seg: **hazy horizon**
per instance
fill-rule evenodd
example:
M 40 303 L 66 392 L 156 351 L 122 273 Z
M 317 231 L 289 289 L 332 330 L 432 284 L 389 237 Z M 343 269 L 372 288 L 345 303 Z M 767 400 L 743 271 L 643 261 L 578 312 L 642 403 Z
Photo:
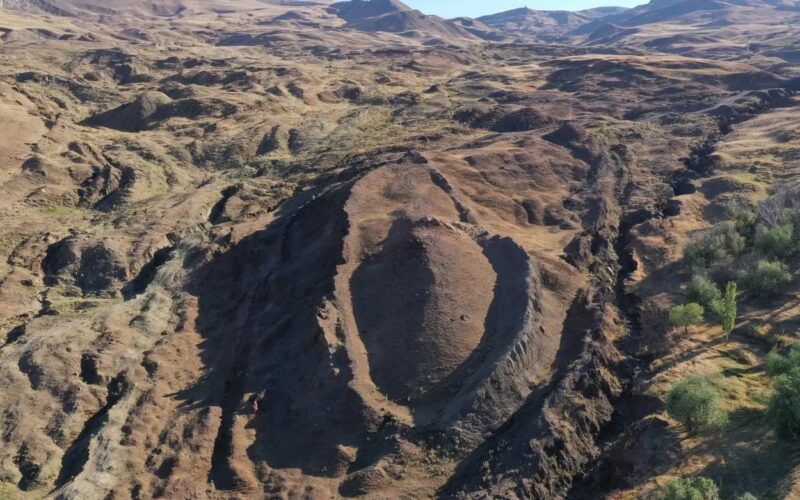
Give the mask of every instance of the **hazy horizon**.
M 647 3 L 648 0 L 533 0 L 496 0 L 490 3 L 483 0 L 403 0 L 406 4 L 427 14 L 431 14 L 449 18 L 465 16 L 470 17 L 478 17 L 523 7 L 542 10 L 578 10 L 606 6 L 613 6 L 632 7 Z

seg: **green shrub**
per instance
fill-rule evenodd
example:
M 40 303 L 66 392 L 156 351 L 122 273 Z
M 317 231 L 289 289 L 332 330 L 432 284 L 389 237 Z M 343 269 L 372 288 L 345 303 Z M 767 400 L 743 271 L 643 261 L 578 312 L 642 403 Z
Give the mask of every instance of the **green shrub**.
M 788 373 L 792 368 L 800 368 L 800 343 L 798 343 L 793 345 L 789 351 L 785 356 L 773 351 L 767 355 L 765 363 L 767 374 L 772 378 Z
M 779 262 L 773 262 L 762 260 L 757 262 L 756 266 L 747 274 L 746 279 L 747 286 L 750 292 L 756 297 L 773 297 L 779 295 L 783 290 L 791 281 L 792 277 L 788 270 L 787 266 Z
M 734 221 L 725 221 L 715 227 L 715 228 L 713 237 L 719 239 L 722 243 L 723 247 L 729 255 L 737 256 L 743 252 L 747 246 L 747 241 L 745 237 L 740 234 Z
M 693 271 L 703 270 L 724 259 L 727 254 L 724 248 L 718 240 L 710 239 L 701 240 L 689 243 L 685 248 L 684 253 L 684 259 L 687 267 Z
M 736 497 L 736 500 L 759 500 L 754 495 L 748 492 L 745 493 L 740 495 Z
M 703 477 L 695 477 L 693 478 L 681 478 L 672 480 L 667 483 L 665 491 L 660 500 L 720 500 L 719 489 L 713 480 Z
M 773 378 L 786 373 L 791 369 L 792 365 L 790 361 L 787 357 L 783 356 L 778 353 L 773 351 L 768 354 L 765 360 L 765 368 L 767 375 Z
M 755 235 L 754 246 L 761 254 L 773 258 L 786 259 L 794 253 L 796 248 L 794 226 L 788 223 L 771 227 L 761 224 L 757 226 Z
M 756 224 L 758 217 L 755 211 L 750 207 L 744 206 L 740 203 L 728 203 L 725 208 L 729 219 L 733 220 L 738 233 L 743 236 L 746 240 L 751 241 L 754 236 Z
M 717 388 L 706 377 L 691 377 L 674 385 L 667 397 L 667 411 L 670 416 L 681 423 L 691 433 L 718 429 L 724 427 L 728 419 L 726 411 L 723 409 Z
M 800 343 L 792 346 L 786 355 L 782 355 L 776 352 L 772 352 L 767 356 L 765 364 L 767 374 L 774 380 L 774 392 L 770 400 L 768 408 L 768 416 L 780 435 L 792 438 L 800 438 Z
M 675 306 L 670 312 L 670 321 L 674 327 L 684 327 L 686 333 L 688 334 L 688 328 L 689 326 L 703 323 L 705 312 L 703 307 L 696 303 L 688 303 L 690 304 Z
M 767 414 L 779 435 L 794 439 L 800 437 L 800 368 L 792 367 L 787 372 L 777 375 L 774 379 L 774 392 L 768 406 Z
M 714 282 L 702 275 L 694 275 L 687 289 L 687 297 L 690 302 L 700 304 L 707 311 L 716 311 L 718 303 L 722 297 L 722 293 Z

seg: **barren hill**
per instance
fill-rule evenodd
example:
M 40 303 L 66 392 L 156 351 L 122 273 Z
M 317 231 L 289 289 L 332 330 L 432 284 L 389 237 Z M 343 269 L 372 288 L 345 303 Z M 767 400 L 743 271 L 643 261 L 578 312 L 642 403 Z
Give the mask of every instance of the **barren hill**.
M 440 19 L 391 0 L 337 2 L 191 0 L 180 2 L 0 1 L 0 465 L 0 498 L 116 499 L 405 498 L 662 499 L 670 488 L 694 488 L 699 477 L 722 498 L 796 498 L 800 491 L 797 442 L 775 423 L 775 401 L 793 380 L 798 321 L 800 246 L 799 13 L 793 1 L 655 1 L 639 8 L 546 13 L 524 9 L 478 19 Z M 718 426 L 703 426 L 674 408 L 681 391 L 697 390 Z M 727 322 L 733 283 L 734 318 Z
M 437 36 L 444 40 L 451 39 L 470 39 L 491 37 L 491 29 L 481 23 L 470 20 L 461 20 L 451 21 L 442 19 L 436 16 L 429 16 L 410 8 L 398 0 L 358 0 L 334 3 L 329 9 L 347 22 L 347 27 L 368 32 L 390 32 L 404 34 L 408 36 L 416 36 L 420 34 Z
M 569 11 L 539 11 L 528 8 L 521 8 L 479 18 L 480 21 L 500 31 L 527 38 L 531 37 L 538 40 L 556 39 L 576 30 L 585 25 L 610 16 L 622 15 L 627 9 L 623 8 L 608 7 L 584 10 L 575 12 Z

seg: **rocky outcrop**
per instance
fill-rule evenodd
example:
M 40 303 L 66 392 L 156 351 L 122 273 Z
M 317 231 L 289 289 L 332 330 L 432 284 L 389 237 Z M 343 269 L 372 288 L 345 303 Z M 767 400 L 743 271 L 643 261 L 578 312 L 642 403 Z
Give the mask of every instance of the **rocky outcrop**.
M 223 101 L 215 100 L 200 100 L 192 98 L 173 100 L 165 94 L 155 91 L 149 91 L 142 95 L 132 102 L 92 117 L 82 122 L 87 125 L 105 127 L 126 132 L 138 132 L 149 129 L 170 118 L 179 117 L 194 119 L 203 116 L 227 116 L 235 111 L 235 107 Z
M 533 108 L 525 107 L 518 109 L 513 109 L 501 106 L 496 108 L 476 107 L 468 107 L 457 110 L 453 116 L 455 120 L 475 128 L 483 128 L 497 132 L 505 133 L 512 132 L 524 132 L 549 126 L 555 123 L 553 119 L 545 114 Z
M 161 107 L 171 103 L 172 99 L 161 93 L 153 91 L 143 94 L 134 101 L 86 120 L 87 124 L 105 127 L 128 132 L 139 132 L 150 127 Z

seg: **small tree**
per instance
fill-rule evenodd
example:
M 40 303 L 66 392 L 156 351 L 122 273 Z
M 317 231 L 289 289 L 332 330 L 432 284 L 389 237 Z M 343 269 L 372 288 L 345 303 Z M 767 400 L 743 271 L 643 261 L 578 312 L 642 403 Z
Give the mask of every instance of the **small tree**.
M 795 251 L 795 237 L 794 228 L 791 222 L 774 226 L 769 226 L 761 224 L 757 226 L 754 244 L 756 249 L 763 255 L 774 258 L 785 259 L 792 255 Z
M 790 361 L 787 357 L 783 356 L 778 353 L 773 351 L 768 354 L 765 360 L 765 370 L 768 376 L 774 378 L 790 371 L 792 366 Z
M 688 333 L 688 326 L 700 324 L 704 321 L 704 308 L 700 305 L 696 303 L 688 303 L 690 304 L 681 305 L 674 307 L 670 312 L 670 322 L 677 327 L 684 327 L 686 335 Z
M 800 368 L 792 367 L 789 371 L 774 378 L 774 392 L 769 404 L 767 414 L 780 435 L 792 439 L 800 438 Z
M 717 312 L 717 306 L 722 297 L 722 293 L 714 282 L 706 277 L 698 274 L 693 276 L 687 290 L 687 297 L 689 301 L 700 304 L 707 312 L 712 311 Z
M 733 256 L 737 256 L 743 252 L 747 246 L 747 241 L 745 237 L 740 234 L 734 221 L 725 221 L 716 226 L 714 232 L 714 236 L 722 241 L 725 248 L 729 255 Z
M 800 438 L 800 343 L 795 343 L 786 355 L 782 355 L 777 352 L 771 352 L 766 359 L 766 372 L 773 380 L 774 391 L 768 407 L 768 416 L 780 435 L 795 439 Z
M 667 483 L 664 494 L 661 496 L 661 500 L 720 500 L 719 489 L 713 480 L 703 477 L 695 477 L 693 478 L 685 478 L 673 479 Z
M 784 356 L 774 351 L 769 353 L 766 358 L 765 364 L 767 373 L 771 378 L 775 378 L 780 375 L 786 374 L 795 368 L 800 368 L 800 343 L 795 343 L 790 349 L 788 353 Z
M 726 204 L 725 208 L 727 215 L 734 223 L 738 233 L 744 237 L 747 241 L 752 241 L 755 231 L 756 224 L 758 217 L 756 213 L 752 208 L 736 202 L 730 202 Z
M 745 493 L 740 495 L 736 497 L 736 500 L 758 500 L 758 498 L 752 494 L 748 492 Z
M 684 250 L 684 259 L 687 267 L 694 272 L 701 272 L 725 258 L 727 254 L 724 246 L 724 242 L 717 238 L 708 237 L 701 240 L 692 242 L 687 245 Z
M 727 422 L 727 413 L 723 410 L 717 388 L 705 377 L 691 377 L 674 385 L 667 397 L 667 410 L 669 415 L 681 423 L 688 431 L 693 433 L 703 431 L 718 429 L 724 426 Z
M 725 342 L 727 343 L 731 332 L 734 328 L 737 315 L 737 304 L 736 300 L 737 290 L 737 286 L 735 282 L 729 282 L 726 286 L 724 295 L 719 302 L 718 311 L 719 309 L 720 320 L 725 336 Z
M 787 266 L 779 262 L 772 262 L 763 260 L 758 262 L 755 267 L 747 275 L 746 280 L 749 291 L 756 297 L 774 297 L 780 294 L 783 289 L 791 282 L 792 277 L 788 270 Z

